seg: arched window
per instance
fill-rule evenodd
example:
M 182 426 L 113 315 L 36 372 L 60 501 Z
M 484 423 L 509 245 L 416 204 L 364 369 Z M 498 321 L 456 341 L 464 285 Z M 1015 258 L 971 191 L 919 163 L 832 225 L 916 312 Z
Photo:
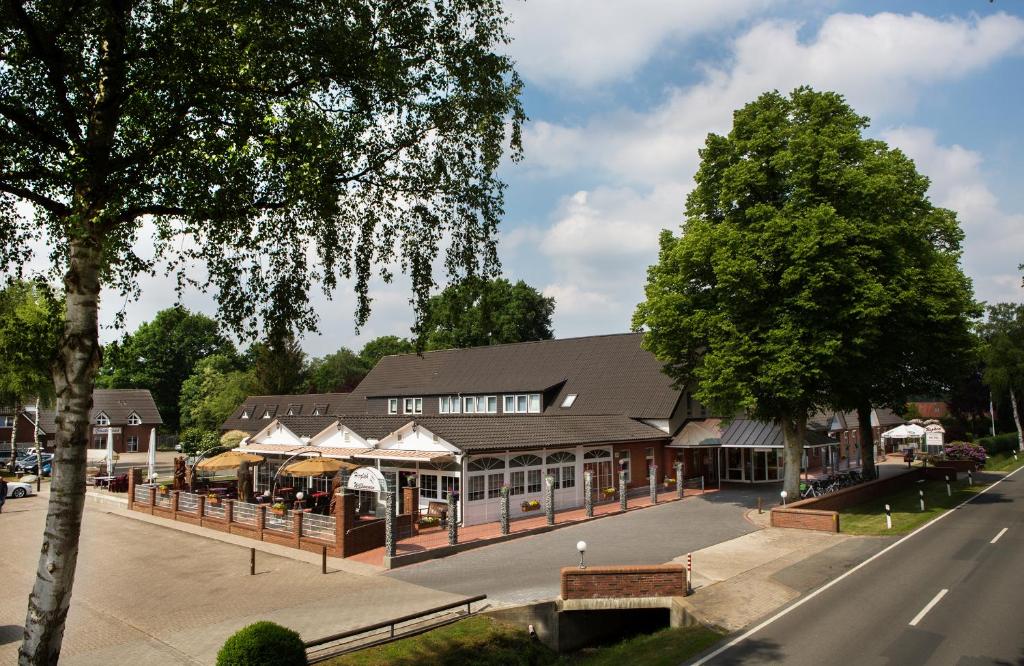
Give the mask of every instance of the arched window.
M 482 471 L 494 469 L 503 469 L 505 466 L 505 460 L 498 458 L 489 457 L 487 458 L 482 458 L 471 461 L 468 465 L 468 471 Z
M 566 451 L 559 451 L 549 454 L 546 461 L 547 469 L 547 474 L 553 476 L 553 484 L 555 489 L 567 488 L 571 488 L 575 487 L 575 465 L 576 457 L 573 453 Z
M 509 468 L 520 468 L 515 471 L 510 470 L 509 478 L 510 494 L 515 495 L 540 493 L 542 488 L 542 470 L 543 460 L 538 456 L 530 454 L 524 454 L 512 458 L 509 462 Z
M 510 459 L 509 467 L 525 467 L 538 466 L 542 465 L 542 461 L 540 457 L 535 455 L 525 454 Z
M 592 449 L 584 452 L 584 459 L 589 460 L 611 458 L 611 452 L 607 450 L 599 449 Z

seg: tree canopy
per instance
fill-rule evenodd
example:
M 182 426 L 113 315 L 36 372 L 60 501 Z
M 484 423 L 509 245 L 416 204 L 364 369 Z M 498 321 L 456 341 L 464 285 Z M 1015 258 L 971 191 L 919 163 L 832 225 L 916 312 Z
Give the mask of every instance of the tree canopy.
M 368 369 L 372 369 L 381 358 L 388 355 L 395 355 L 411 353 L 415 351 L 415 344 L 407 339 L 392 335 L 386 335 L 369 340 L 360 351 L 359 355 Z
M 904 389 L 886 346 L 886 330 L 903 331 L 895 319 L 910 302 L 924 313 L 913 322 L 962 323 L 964 299 L 970 304 L 970 288 L 957 267 L 961 234 L 952 212 L 934 208 L 925 197 L 927 182 L 902 153 L 861 135 L 869 120 L 855 113 L 838 94 L 799 88 L 788 96 L 768 92 L 736 112 L 728 136 L 708 135 L 680 236 L 662 232 L 658 263 L 649 270 L 646 299 L 635 311 L 634 326 L 648 331 L 644 344 L 666 363 L 666 370 L 681 383 L 696 384 L 696 398 L 724 415 L 744 410 L 755 418 L 779 422 L 785 438 L 785 489 L 792 494 L 798 491 L 801 453 L 808 415 L 845 399 L 843 381 L 857 381 L 879 361 L 878 385 L 868 381 L 858 385 L 857 395 L 894 401 Z M 941 257 L 948 272 L 934 289 L 924 289 L 919 260 Z M 949 287 L 959 288 L 954 306 L 932 303 L 936 291 Z M 898 343 L 913 347 L 914 355 L 892 352 L 900 360 L 920 361 L 921 355 L 911 336 L 901 336 Z M 902 263 L 902 273 L 890 281 L 889 263 Z
M 97 386 L 108 388 L 150 388 L 163 420 L 168 428 L 177 429 L 180 421 L 179 400 L 184 382 L 190 377 L 201 360 L 213 354 L 222 354 L 230 358 L 235 355 L 235 346 L 221 334 L 218 323 L 205 315 L 191 312 L 180 305 L 157 312 L 152 321 L 141 324 L 134 332 L 127 334 L 120 341 L 109 344 L 104 351 L 104 361 L 96 380 Z
M 986 307 L 986 320 L 977 327 L 982 341 L 981 356 L 984 362 L 984 380 L 995 396 L 1002 398 L 1009 397 L 1012 414 L 1018 433 L 1018 450 L 1024 450 L 1024 430 L 1021 423 L 1017 397 L 1024 386 L 1024 305 L 1011 303 L 999 303 Z
M 553 337 L 551 322 L 555 307 L 555 298 L 547 297 L 521 280 L 513 283 L 504 278 L 488 279 L 474 277 L 449 286 L 440 293 L 430 298 L 420 332 L 426 349 L 460 348 L 549 339 Z
M 44 235 L 55 274 L 63 273 L 67 317 L 53 372 L 58 406 L 55 469 L 37 578 L 29 603 L 20 661 L 39 664 L 57 662 L 75 572 L 92 388 L 101 357 L 98 336 L 99 297 L 102 287 L 137 294 L 137 273 L 170 268 L 179 289 L 211 288 L 222 319 L 234 332 L 313 327 L 317 318 L 308 293 L 315 283 L 331 293 L 340 280 L 350 280 L 357 299 L 356 324 L 364 324 L 370 313 L 369 283 L 375 271 L 389 281 L 396 266 L 410 275 L 416 312 L 421 314 L 434 281 L 433 264 L 444 246 L 444 267 L 451 278 L 496 272 L 495 231 L 503 210 L 503 186 L 496 173 L 507 147 L 518 158 L 523 111 L 519 101 L 520 81 L 504 50 L 508 17 L 494 0 L 438 0 L 306 2 L 124 2 L 58 0 L 34 3 L 6 2 L 0 9 L 0 165 L 0 272 L 16 271 Z
M 352 390 L 369 371 L 369 367 L 361 356 L 344 347 L 335 352 L 312 360 L 309 365 L 308 376 L 308 385 L 311 392 L 321 393 L 334 392 L 347 392 Z
M 182 384 L 179 403 L 182 429 L 193 428 L 215 432 L 219 430 L 220 426 L 241 403 L 250 395 L 254 393 L 255 379 L 251 369 L 241 368 L 238 360 L 223 354 L 214 354 L 198 362 L 192 374 Z
M 307 384 L 309 365 L 306 354 L 297 338 L 290 334 L 275 336 L 269 341 L 254 344 L 249 351 L 249 356 L 253 358 L 254 392 L 261 395 L 277 395 L 303 392 Z
M 63 305 L 44 282 L 13 281 L 0 291 L 0 360 L 0 404 L 11 406 L 38 397 L 46 404 L 51 400 L 54 392 L 51 369 L 63 324 Z

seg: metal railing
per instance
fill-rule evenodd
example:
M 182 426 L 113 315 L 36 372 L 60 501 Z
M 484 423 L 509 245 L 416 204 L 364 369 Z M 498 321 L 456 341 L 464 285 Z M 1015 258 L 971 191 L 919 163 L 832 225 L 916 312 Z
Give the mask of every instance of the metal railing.
M 256 525 L 256 512 L 258 509 L 258 505 L 248 503 L 236 502 L 233 508 L 233 522 L 248 525 Z
M 472 615 L 472 604 L 486 599 L 488 595 L 482 594 L 410 614 L 305 642 L 307 652 L 314 648 L 336 643 L 350 639 L 356 639 L 340 645 L 334 645 L 329 648 L 323 648 L 317 653 L 309 655 L 312 661 L 317 661 L 349 651 L 388 642 L 404 636 L 396 633 L 397 625 L 413 622 L 422 618 L 465 606 L 466 610 L 465 615 L 453 619 Z M 371 639 L 370 641 L 356 645 L 359 637 Z M 445 622 L 438 622 L 430 627 L 438 626 L 454 620 L 450 619 Z M 422 631 L 424 627 L 417 627 L 417 632 L 406 632 L 410 635 Z M 380 632 L 380 636 L 369 636 L 375 632 Z
M 333 540 L 336 535 L 335 529 L 336 525 L 336 520 L 334 516 L 329 516 L 307 513 L 303 515 L 301 535 L 316 538 L 328 540 Z

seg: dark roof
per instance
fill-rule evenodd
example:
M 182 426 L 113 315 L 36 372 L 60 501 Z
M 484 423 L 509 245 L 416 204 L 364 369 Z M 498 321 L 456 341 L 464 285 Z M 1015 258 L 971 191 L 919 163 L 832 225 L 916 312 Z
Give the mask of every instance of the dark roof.
M 880 427 L 884 428 L 888 427 L 892 427 L 903 424 L 907 421 L 906 420 L 888 408 L 875 408 L 875 412 Z
M 93 407 L 90 413 L 90 423 L 94 424 L 97 417 L 101 412 L 107 415 L 112 425 L 125 425 L 130 415 L 135 412 L 144 424 L 162 424 L 162 419 L 149 389 L 94 389 L 93 398 Z M 40 426 L 44 433 L 52 435 L 55 431 L 55 417 L 56 413 L 54 408 L 40 408 Z M 31 412 L 23 410 L 22 414 L 31 421 L 33 417 Z M 10 407 L 5 413 L 10 414 Z M 0 408 L 0 414 L 5 412 Z
M 300 437 L 313 437 L 336 422 L 340 422 L 351 430 L 365 439 L 379 440 L 413 420 L 412 416 L 386 416 L 360 415 L 342 416 L 335 415 L 331 416 L 283 416 L 276 418 L 279 422 Z M 262 420 L 263 428 L 273 420 Z
M 722 446 L 767 447 L 783 447 L 783 435 L 782 430 L 777 423 L 760 421 L 752 419 L 737 418 L 731 421 L 722 436 L 721 441 Z M 820 430 L 806 429 L 805 434 L 805 445 L 816 445 L 832 443 L 837 441 Z
M 551 448 L 591 444 L 665 440 L 670 436 L 659 429 L 620 415 L 573 416 L 565 415 L 546 417 L 499 416 L 487 417 L 420 417 L 415 419 L 416 423 L 464 451 Z
M 337 415 L 351 410 L 351 396 L 347 393 L 324 393 L 322 394 L 270 395 L 250 396 L 232 412 L 231 416 L 222 424 L 221 430 L 238 430 L 253 434 L 264 428 L 274 417 L 287 417 L 291 407 L 295 416 L 311 416 L 318 405 L 324 415 Z M 271 413 L 268 419 L 262 418 L 264 412 L 269 409 Z M 241 418 L 242 413 L 248 409 L 249 419 Z M 360 401 L 360 412 L 365 409 Z
M 635 418 L 668 419 L 682 394 L 662 371 L 663 364 L 641 346 L 643 334 L 630 333 L 519 343 L 383 357 L 352 393 L 353 398 L 459 394 L 498 394 L 516 392 L 540 392 L 557 388 L 545 410 L 548 415 L 585 415 L 620 414 Z M 560 406 L 568 393 L 578 395 L 572 407 L 565 409 Z
M 338 420 L 338 416 L 282 416 L 275 419 L 296 435 L 302 437 L 313 437 Z M 274 419 L 259 419 L 263 424 L 263 428 L 272 423 Z

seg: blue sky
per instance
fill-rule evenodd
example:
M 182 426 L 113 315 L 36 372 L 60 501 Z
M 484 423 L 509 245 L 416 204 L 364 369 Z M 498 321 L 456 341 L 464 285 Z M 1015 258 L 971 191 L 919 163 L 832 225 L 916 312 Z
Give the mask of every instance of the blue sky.
M 732 111 L 769 89 L 787 91 L 803 83 L 844 94 L 857 111 L 872 118 L 870 133 L 906 151 L 932 180 L 931 199 L 958 212 L 967 236 L 964 264 L 980 300 L 1022 300 L 1020 265 L 1024 260 L 1024 194 L 1018 184 L 1024 163 L 1020 111 L 1024 104 L 1024 3 L 999 0 L 884 2 L 605 0 L 507 1 L 514 22 L 509 50 L 526 84 L 523 100 L 530 120 L 525 130 L 525 160 L 501 168 L 509 189 L 499 248 L 506 276 L 524 280 L 556 298 L 555 332 L 560 337 L 624 331 L 643 292 L 646 269 L 655 259 L 658 230 L 677 229 L 698 160 L 697 151 L 708 132 L 728 132 Z M 331 303 L 323 301 L 321 333 L 306 336 L 304 347 L 319 356 L 382 334 L 407 335 L 412 316 L 408 303 L 408 283 L 400 279 L 391 285 L 375 284 L 375 312 L 360 336 L 354 334 L 351 299 L 342 293 Z M 143 300 L 129 309 L 129 329 L 169 304 L 170 295 L 156 283 L 143 285 Z M 214 313 L 208 298 L 188 298 L 185 305 Z

